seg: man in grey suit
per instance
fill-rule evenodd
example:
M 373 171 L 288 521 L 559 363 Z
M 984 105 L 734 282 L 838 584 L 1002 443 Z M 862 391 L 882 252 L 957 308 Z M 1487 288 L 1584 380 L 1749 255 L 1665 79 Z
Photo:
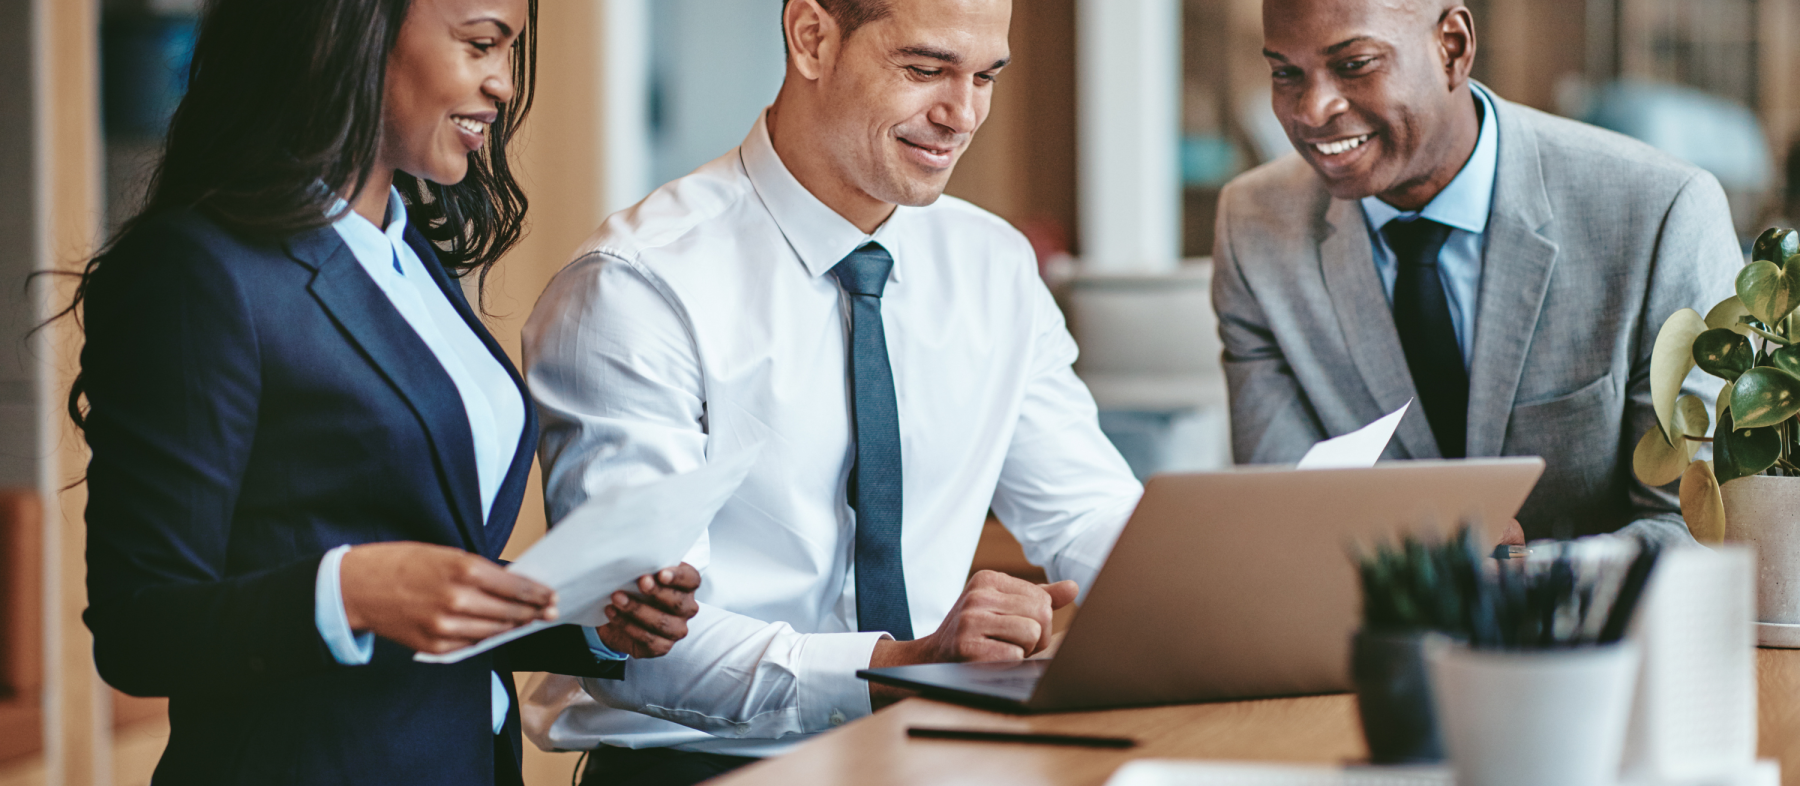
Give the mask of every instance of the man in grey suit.
M 1652 346 L 1663 320 L 1683 306 L 1705 311 L 1730 293 L 1734 270 L 1742 261 L 1723 193 L 1713 176 L 1628 138 L 1507 102 L 1469 78 L 1477 44 L 1471 12 L 1446 0 L 1264 0 L 1265 54 L 1272 70 L 1275 111 L 1299 152 L 1237 177 L 1223 192 L 1217 218 L 1214 289 L 1231 397 L 1234 452 L 1238 463 L 1291 463 L 1319 439 L 1349 432 L 1417 397 L 1387 453 L 1389 459 L 1538 455 L 1548 470 L 1518 515 L 1523 534 L 1534 539 L 1623 531 L 1657 541 L 1691 541 L 1670 488 L 1646 488 L 1631 472 L 1631 454 L 1641 434 L 1656 426 L 1647 376 Z M 1719 388 L 1696 371 L 1684 389 L 1711 403 Z

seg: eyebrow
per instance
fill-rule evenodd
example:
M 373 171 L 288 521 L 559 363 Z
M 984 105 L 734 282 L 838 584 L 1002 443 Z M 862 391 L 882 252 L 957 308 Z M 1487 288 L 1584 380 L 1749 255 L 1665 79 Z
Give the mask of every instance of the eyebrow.
M 492 23 L 498 27 L 502 37 L 509 38 L 513 37 L 514 31 L 512 27 L 497 17 L 488 16 L 470 20 L 464 24 L 469 26 L 478 25 L 484 23 Z
M 1329 55 L 1338 53 L 1338 52 L 1355 44 L 1371 40 L 1369 36 L 1359 36 L 1335 44 L 1325 49 L 1325 53 Z
M 1372 40 L 1370 36 L 1358 36 L 1329 46 L 1323 51 L 1328 55 L 1333 55 L 1353 45 Z M 1265 48 L 1261 52 L 1266 58 L 1289 62 L 1285 56 Z
M 962 65 L 963 59 L 961 55 L 954 52 L 921 45 L 913 45 L 899 48 L 897 52 L 901 54 L 931 59 L 943 62 L 950 65 Z M 1011 58 L 1004 58 L 994 62 L 987 70 L 999 70 L 1010 63 Z

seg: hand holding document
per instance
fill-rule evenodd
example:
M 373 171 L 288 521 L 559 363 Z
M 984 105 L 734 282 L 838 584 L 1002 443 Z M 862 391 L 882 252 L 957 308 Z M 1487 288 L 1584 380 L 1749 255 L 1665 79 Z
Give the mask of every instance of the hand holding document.
M 560 616 L 557 622 L 534 621 L 456 651 L 438 655 L 419 653 L 413 657 L 418 662 L 453 664 L 508 642 L 557 624 L 606 625 L 604 609 L 612 592 L 631 586 L 638 577 L 677 564 L 704 532 L 722 506 L 743 481 L 761 450 L 759 445 L 726 459 L 713 461 L 701 469 L 645 484 L 608 489 L 566 516 L 507 570 L 532 579 L 556 591 Z
M 1332 469 L 1372 467 L 1376 464 L 1414 400 L 1410 398 L 1402 407 L 1356 431 L 1315 444 L 1299 461 L 1296 469 Z

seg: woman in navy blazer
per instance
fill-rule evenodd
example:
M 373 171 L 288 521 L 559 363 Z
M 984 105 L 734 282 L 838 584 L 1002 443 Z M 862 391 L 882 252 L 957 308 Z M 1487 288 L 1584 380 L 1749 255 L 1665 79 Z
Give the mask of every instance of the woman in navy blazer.
M 604 628 L 556 627 L 450 666 L 419 664 L 414 651 L 451 651 L 525 622 L 556 617 L 552 592 L 497 566 L 525 491 L 538 430 L 521 378 L 465 300 L 459 278 L 486 270 L 518 239 L 526 202 L 508 170 L 505 145 L 530 106 L 536 0 L 212 0 L 201 22 L 188 93 L 179 107 L 145 208 L 84 271 L 76 298 L 88 336 L 70 408 L 93 450 L 88 472 L 88 621 L 102 677 L 127 693 L 170 697 L 171 734 L 156 784 L 518 784 L 521 775 L 515 669 L 619 679 L 624 656 L 656 657 L 684 635 L 699 577 L 686 565 L 640 579 L 637 594 L 616 593 Z M 412 264 L 413 311 L 374 278 L 388 259 L 359 256 L 338 229 L 362 221 L 400 274 Z M 471 393 L 472 369 L 488 371 L 486 395 Z M 440 320 L 421 329 L 420 307 Z

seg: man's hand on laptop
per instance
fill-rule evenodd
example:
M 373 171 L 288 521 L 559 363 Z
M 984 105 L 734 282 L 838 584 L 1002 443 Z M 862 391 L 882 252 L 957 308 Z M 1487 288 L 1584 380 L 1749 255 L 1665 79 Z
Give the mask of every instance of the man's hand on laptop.
M 1506 546 L 1526 546 L 1526 541 L 1521 524 L 1515 519 L 1511 519 L 1503 530 L 1499 545 Z
M 963 593 L 936 632 L 908 643 L 885 639 L 877 643 L 871 658 L 870 669 L 926 663 L 1022 660 L 1043 650 L 1052 642 L 1052 613 L 1074 601 L 1079 587 L 1073 580 L 1041 585 L 993 571 L 980 571 L 970 578 Z M 910 695 L 906 690 L 870 683 L 871 702 L 878 709 Z

